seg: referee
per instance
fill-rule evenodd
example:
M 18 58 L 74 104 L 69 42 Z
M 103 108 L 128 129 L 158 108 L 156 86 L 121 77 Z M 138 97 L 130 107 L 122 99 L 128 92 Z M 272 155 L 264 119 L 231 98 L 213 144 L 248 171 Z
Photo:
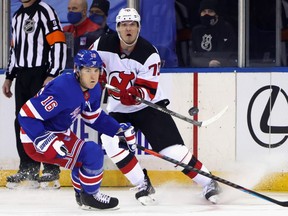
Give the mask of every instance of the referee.
M 40 0 L 21 0 L 22 4 L 12 17 L 12 27 L 10 52 L 10 56 L 6 73 L 6 78 L 2 87 L 2 91 L 6 97 L 11 98 L 12 96 L 11 87 L 13 79 L 16 78 L 15 89 L 15 103 L 16 111 L 15 128 L 17 149 L 20 159 L 19 169 L 17 173 L 7 177 L 7 187 L 12 188 L 25 185 L 29 182 L 28 186 L 35 188 L 39 187 L 39 183 L 44 182 L 40 185 L 45 187 L 51 183 L 53 188 L 60 188 L 59 177 L 60 170 L 58 166 L 47 164 L 43 164 L 43 174 L 39 179 L 40 163 L 32 160 L 25 152 L 20 139 L 20 127 L 17 119 L 17 115 L 24 103 L 33 96 L 48 82 L 58 75 L 65 68 L 67 51 L 65 37 L 58 16 L 52 7 Z

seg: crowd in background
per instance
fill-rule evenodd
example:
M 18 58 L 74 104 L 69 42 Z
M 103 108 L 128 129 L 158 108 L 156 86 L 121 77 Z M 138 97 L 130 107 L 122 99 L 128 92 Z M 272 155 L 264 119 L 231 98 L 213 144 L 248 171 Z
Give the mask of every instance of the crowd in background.
M 142 20 L 142 28 L 141 35 L 155 45 L 159 51 L 163 62 L 162 66 L 167 67 L 198 67 L 192 63 L 198 60 L 191 54 L 192 38 L 192 28 L 201 23 L 199 13 L 199 8 L 201 0 L 174 0 L 166 1 L 164 6 L 161 0 L 157 0 L 151 5 L 151 1 L 139 1 L 139 11 L 141 15 L 143 14 L 147 15 L 145 20 Z M 247 18 L 246 29 L 247 35 L 245 44 L 246 48 L 245 53 L 246 63 L 245 67 L 256 67 L 283 66 L 287 65 L 287 60 L 286 51 L 288 34 L 287 33 L 287 0 L 276 1 L 262 0 L 251 0 L 246 3 L 245 16 Z M 239 37 L 238 33 L 238 14 L 239 0 L 219 0 L 219 15 L 227 22 L 231 25 L 236 36 L 236 40 L 237 46 Z M 116 2 L 112 1 L 107 20 L 107 24 L 111 29 L 115 30 L 115 24 L 114 19 L 117 11 L 128 4 L 126 0 Z M 57 2 L 57 7 L 55 8 L 59 15 L 63 26 L 70 24 L 67 19 L 67 9 L 63 2 Z M 13 15 L 19 2 L 11 1 L 11 11 Z M 238 47 L 236 47 L 236 62 L 229 66 L 238 66 Z M 163 18 L 160 22 L 157 16 L 162 18 L 165 11 L 165 22 L 169 23 L 170 29 L 163 22 Z M 280 11 L 276 12 L 276 2 L 281 2 Z M 281 17 L 280 27 L 276 22 L 276 16 Z M 277 53 L 281 55 L 280 63 L 277 64 Z M 170 11 L 171 1 L 175 7 L 175 11 Z M 93 0 L 88 0 L 89 7 Z M 55 5 L 54 1 L 49 1 L 50 4 Z M 160 30 L 156 29 L 161 25 Z M 164 12 L 160 8 L 165 8 Z M 172 21 L 170 15 L 174 17 Z M 261 10 L 258 8 L 261 4 Z M 221 65 L 225 67 L 230 65 Z M 281 38 L 279 39 L 279 33 Z

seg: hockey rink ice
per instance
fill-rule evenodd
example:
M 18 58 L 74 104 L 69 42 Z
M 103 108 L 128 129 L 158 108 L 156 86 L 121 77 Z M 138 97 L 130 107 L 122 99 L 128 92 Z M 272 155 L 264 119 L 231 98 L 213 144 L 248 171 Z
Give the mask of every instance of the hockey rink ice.
M 209 204 L 201 195 L 201 189 L 194 185 L 186 186 L 170 183 L 156 187 L 156 193 L 155 197 L 158 201 L 157 205 L 153 206 L 143 206 L 134 199 L 135 191 L 129 190 L 129 187 L 102 187 L 100 190 L 108 195 L 115 196 L 120 200 L 120 209 L 112 211 L 86 211 L 79 208 L 75 201 L 73 188 L 69 187 L 63 187 L 59 190 L 27 189 L 23 189 L 11 190 L 4 187 L 0 187 L 0 215 L 47 216 L 58 216 L 95 215 L 99 216 L 103 215 L 130 216 L 146 216 L 150 215 L 163 216 L 187 215 L 196 216 L 236 216 L 240 215 L 251 216 L 280 216 L 287 215 L 288 207 L 283 207 L 267 201 L 261 198 L 258 198 L 238 190 L 221 184 L 223 191 L 221 199 L 217 205 Z M 260 192 L 260 193 L 280 201 L 288 201 L 288 193 L 276 193 Z

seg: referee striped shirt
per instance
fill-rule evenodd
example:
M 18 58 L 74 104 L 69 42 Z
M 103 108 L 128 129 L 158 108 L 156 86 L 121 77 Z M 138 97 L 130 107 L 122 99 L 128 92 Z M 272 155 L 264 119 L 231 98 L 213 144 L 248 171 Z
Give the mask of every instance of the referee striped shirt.
M 58 17 L 53 8 L 41 0 L 37 0 L 34 4 L 24 9 L 23 5 L 14 13 L 12 20 L 12 30 L 10 52 L 10 56 L 6 73 L 6 78 L 12 80 L 16 75 L 15 68 L 22 68 L 47 67 L 49 76 L 56 77 L 65 68 L 67 52 L 67 48 L 63 31 Z

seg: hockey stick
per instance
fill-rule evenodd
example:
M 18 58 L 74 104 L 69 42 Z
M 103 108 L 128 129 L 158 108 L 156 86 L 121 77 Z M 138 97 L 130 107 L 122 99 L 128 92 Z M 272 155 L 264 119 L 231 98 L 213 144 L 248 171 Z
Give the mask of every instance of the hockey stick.
M 227 105 L 223 110 L 213 117 L 207 120 L 203 121 L 197 121 L 186 117 L 180 114 L 158 105 L 146 100 L 139 97 L 135 97 L 137 101 L 145 104 L 153 108 L 165 113 L 183 120 L 199 127 L 204 126 L 206 126 L 216 121 L 217 120 L 227 111 L 228 107 Z M 106 83 L 102 83 L 102 85 L 108 89 L 117 93 L 120 93 L 120 90 L 117 88 L 113 86 Z
M 207 177 L 219 182 L 220 182 L 229 186 L 237 189 L 249 194 L 257 197 L 284 207 L 288 207 L 288 201 L 279 201 L 262 194 L 259 193 L 255 191 L 248 189 L 236 184 L 229 181 L 216 176 L 197 169 L 184 163 L 178 161 L 169 157 L 158 153 L 152 150 L 146 148 L 138 144 L 136 144 L 137 148 L 149 154 L 165 160 L 177 165 L 178 165 L 188 170 L 193 171 Z

